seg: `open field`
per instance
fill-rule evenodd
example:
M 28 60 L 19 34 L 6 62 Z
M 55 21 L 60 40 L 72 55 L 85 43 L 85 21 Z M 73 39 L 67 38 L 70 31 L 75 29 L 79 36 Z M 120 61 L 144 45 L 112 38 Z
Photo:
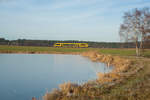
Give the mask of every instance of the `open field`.
M 46 47 L 40 47 L 24 46 L 6 46 L 0 45 L 0 53 L 77 53 L 77 52 L 79 53 L 89 51 L 98 51 L 100 53 L 104 54 L 108 54 L 122 56 L 133 56 L 137 55 L 135 53 L 135 49 L 115 49 L 105 48 L 107 49 L 99 48 L 101 49 L 97 48 L 62 48 Z M 146 49 L 143 55 L 143 56 L 148 57 L 150 57 L 150 50 Z
M 0 52 L 3 53 L 64 53 L 79 52 L 84 52 L 89 50 L 93 50 L 95 49 L 83 48 L 61 48 L 47 47 L 38 47 L 24 46 L 0 46 Z
M 150 100 L 150 54 L 150 50 L 145 50 L 143 57 L 136 57 L 135 54 L 135 50 L 133 49 L 105 49 L 85 48 L 62 48 L 42 47 L 30 47 L 22 46 L 24 47 L 18 46 L 0 46 L 0 53 L 67 53 L 79 53 L 90 51 L 95 51 L 101 54 L 108 55 L 112 55 L 114 58 L 115 56 L 131 60 L 133 62 L 129 65 L 131 66 L 125 71 L 124 72 L 122 76 L 120 76 L 120 80 L 118 81 L 114 80 L 112 83 L 108 84 L 104 84 L 92 83 L 94 85 L 87 87 L 89 86 L 75 88 L 75 90 L 78 95 L 79 96 L 69 96 L 71 97 L 65 96 L 65 94 L 61 91 L 56 90 L 51 94 L 49 94 L 49 98 L 45 100 Z M 71 84 L 67 84 L 69 85 L 69 87 L 65 86 L 67 89 L 70 88 Z M 69 91 L 64 89 L 63 91 L 67 92 Z M 118 64 L 122 61 L 120 60 L 119 59 Z M 89 84 L 91 83 L 86 83 Z

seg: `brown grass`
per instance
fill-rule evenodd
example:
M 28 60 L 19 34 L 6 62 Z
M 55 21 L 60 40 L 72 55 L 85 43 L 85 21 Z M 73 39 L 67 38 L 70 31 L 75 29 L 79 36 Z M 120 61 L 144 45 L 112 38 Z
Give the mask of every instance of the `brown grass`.
M 109 89 L 112 89 L 116 84 L 120 84 L 122 82 L 128 77 L 129 77 L 137 72 L 130 67 L 135 64 L 132 62 L 135 62 L 134 61 L 124 58 L 117 56 L 105 55 L 94 52 L 88 52 L 81 55 L 86 56 L 95 61 L 100 61 L 106 63 L 110 63 L 108 64 L 113 65 L 115 66 L 114 70 L 110 73 L 105 74 L 99 73 L 98 74 L 98 78 L 97 80 L 88 82 L 82 85 L 73 84 L 69 82 L 70 83 L 65 83 L 60 85 L 58 90 L 54 92 L 47 94 L 47 99 L 44 100 L 48 100 L 83 100 L 85 99 L 88 100 L 94 99 L 97 100 L 101 98 L 104 98 L 102 94 L 109 93 Z M 74 92 L 70 95 L 70 90 Z M 137 70 L 141 70 L 139 69 L 137 68 Z M 52 98 L 53 96 L 53 99 Z

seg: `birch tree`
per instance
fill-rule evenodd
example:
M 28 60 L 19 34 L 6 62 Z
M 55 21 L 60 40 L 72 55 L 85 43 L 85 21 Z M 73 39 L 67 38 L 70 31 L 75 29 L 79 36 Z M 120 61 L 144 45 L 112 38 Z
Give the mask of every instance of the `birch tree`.
M 147 33 L 146 30 L 150 29 L 150 12 L 149 8 L 137 9 L 138 8 L 134 9 L 131 11 L 125 12 L 123 18 L 123 24 L 120 25 L 120 32 L 119 30 L 120 39 L 126 42 L 133 42 L 135 43 L 136 51 L 136 55 L 138 56 L 142 53 L 140 52 L 143 47 L 143 45 L 144 37 L 145 37 Z

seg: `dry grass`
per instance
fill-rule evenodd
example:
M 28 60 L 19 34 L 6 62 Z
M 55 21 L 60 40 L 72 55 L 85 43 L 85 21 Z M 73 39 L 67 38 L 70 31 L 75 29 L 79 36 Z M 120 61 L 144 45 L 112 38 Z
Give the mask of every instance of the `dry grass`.
M 110 58 L 106 59 L 108 58 L 104 55 L 97 55 L 90 53 L 89 52 L 90 57 L 89 55 L 90 58 L 95 58 L 96 56 L 96 60 L 99 60 L 105 62 L 107 61 L 108 62 L 111 64 L 119 64 L 117 65 L 116 66 L 116 70 L 111 73 L 105 74 L 100 73 L 97 75 L 101 78 L 96 79 L 98 80 L 88 82 L 83 85 L 76 85 L 71 83 L 67 83 L 60 85 L 60 89 L 54 92 L 50 93 L 47 99 L 44 100 L 146 100 L 150 99 L 150 59 L 146 58 L 139 58 L 133 57 L 128 60 L 125 58 L 121 58 L 118 56 L 116 56 L 106 55 Z M 68 95 L 68 94 L 70 91 L 71 90 L 73 91 L 72 95 Z M 82 54 L 86 56 L 88 55 L 84 54 Z M 103 57 L 104 58 L 99 58 L 99 57 Z M 54 97 L 56 98 L 51 98 Z
M 49 98 L 44 100 L 149 100 L 150 98 L 150 60 L 140 59 L 135 59 L 135 61 L 132 65 L 132 69 L 131 67 L 128 71 L 128 74 L 125 74 L 121 76 L 120 80 L 116 80 L 102 84 L 101 84 L 97 81 L 87 83 L 81 86 L 77 86 L 73 88 L 71 83 L 66 83 L 62 85 L 58 93 L 58 90 L 52 93 L 51 96 L 49 94 Z M 69 89 L 73 89 L 73 91 L 75 91 L 72 96 L 67 96 L 67 94 L 69 91 Z M 111 77 L 108 75 L 104 76 L 99 75 L 102 77 Z M 51 99 L 52 95 L 54 97 L 55 95 L 55 98 Z M 139 66 L 143 66 L 141 67 L 139 69 Z M 116 75 L 112 76 L 115 77 L 116 77 Z M 63 91 L 60 90 L 62 89 Z M 142 62 L 139 62 L 140 61 Z

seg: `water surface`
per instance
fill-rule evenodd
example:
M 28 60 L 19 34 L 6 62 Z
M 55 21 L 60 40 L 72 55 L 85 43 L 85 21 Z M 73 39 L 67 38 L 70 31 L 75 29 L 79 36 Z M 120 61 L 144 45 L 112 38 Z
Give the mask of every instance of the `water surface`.
M 30 100 L 34 96 L 38 98 L 43 96 L 47 90 L 50 91 L 54 88 L 58 88 L 58 84 L 60 84 L 68 81 L 80 83 L 83 82 L 87 82 L 85 81 L 96 79 L 96 72 L 108 72 L 112 70 L 112 67 L 106 67 L 105 64 L 94 62 L 92 62 L 88 59 L 78 55 L 71 55 L 51 54 L 0 54 L 0 100 Z

